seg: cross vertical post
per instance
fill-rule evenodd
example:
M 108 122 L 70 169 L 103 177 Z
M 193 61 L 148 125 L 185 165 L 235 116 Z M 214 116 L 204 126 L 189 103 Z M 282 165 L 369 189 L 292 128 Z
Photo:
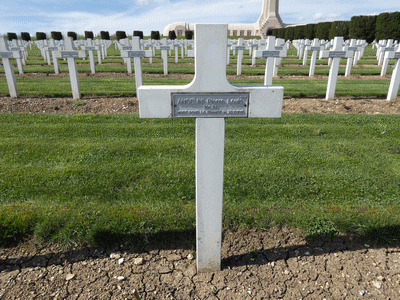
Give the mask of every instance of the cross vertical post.
M 140 118 L 166 118 L 189 117 L 196 118 L 196 230 L 197 268 L 198 272 L 219 271 L 221 263 L 222 217 L 224 148 L 225 122 L 225 117 L 276 118 L 281 117 L 283 97 L 283 87 L 275 86 L 235 86 L 228 82 L 226 75 L 227 49 L 227 24 L 195 24 L 195 77 L 191 83 L 181 86 L 165 86 L 161 85 L 149 86 L 142 85 L 138 90 Z
M 142 57 L 152 57 L 153 51 L 151 50 L 141 50 L 140 43 L 140 37 L 136 36 L 135 35 L 132 39 L 132 51 L 128 51 L 124 50 L 121 51 L 121 56 L 130 60 L 133 56 L 134 60 L 135 76 L 136 90 L 143 84 L 142 67 Z
M 311 48 L 312 53 L 311 58 L 310 64 L 309 77 L 313 76 L 315 72 L 316 61 L 317 57 L 317 52 L 321 50 L 320 42 L 318 38 L 315 38 L 312 43 Z
M 79 81 L 78 72 L 75 58 L 86 58 L 86 51 L 79 51 L 75 50 L 72 37 L 67 37 L 64 39 L 65 47 L 65 51 L 53 51 L 53 55 L 58 58 L 67 58 L 71 87 L 72 91 L 73 99 L 80 99 L 81 97 Z
M 394 53 L 392 58 L 396 58 L 396 62 L 392 73 L 392 77 L 390 83 L 387 98 L 387 100 L 395 100 L 397 97 L 399 89 L 400 83 L 400 46 L 397 51 Z
M 17 97 L 19 96 L 17 88 L 16 79 L 14 72 L 13 66 L 10 59 L 11 58 L 13 57 L 13 52 L 10 51 L 5 37 L 0 36 L 0 58 L 2 58 L 2 61 L 4 68 L 7 82 L 10 95 L 10 97 Z
M 238 39 L 238 44 L 236 45 L 232 45 L 232 49 L 235 51 L 236 50 L 238 51 L 237 64 L 237 75 L 241 75 L 242 66 L 243 54 L 244 49 L 245 51 L 245 47 L 243 44 L 243 39 L 241 38 Z
M 343 51 L 343 37 L 335 37 L 334 39 L 333 46 L 332 50 L 325 50 L 320 52 L 320 57 L 329 57 L 332 61 L 328 79 L 328 82 L 326 96 L 326 100 L 330 100 L 334 99 L 336 87 L 338 74 L 340 63 L 340 59 L 343 58 L 353 57 L 353 51 Z

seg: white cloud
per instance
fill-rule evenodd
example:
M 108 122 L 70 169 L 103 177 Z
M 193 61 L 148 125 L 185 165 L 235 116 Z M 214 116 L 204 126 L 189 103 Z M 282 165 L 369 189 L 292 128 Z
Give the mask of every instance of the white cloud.
M 116 7 L 114 11 L 107 9 L 109 2 L 105 0 L 97 1 L 96 5 L 92 5 L 93 0 L 81 1 L 83 5 L 77 5 L 78 0 L 71 0 L 72 2 L 52 0 L 32 0 L 28 1 L 22 0 L 2 0 L 0 6 L 2 13 L 0 20 L 0 33 L 28 31 L 32 34 L 38 31 L 50 32 L 54 30 L 63 32 L 72 31 L 82 34 L 86 29 L 97 33 L 104 29 L 112 34 L 118 30 L 125 30 L 130 36 L 134 30 L 142 30 L 147 36 L 152 29 L 162 31 L 167 24 L 175 22 L 202 23 L 239 23 L 243 20 L 249 20 L 249 22 L 256 22 L 261 13 L 262 0 L 249 0 L 245 2 L 241 0 L 112 0 Z M 325 3 L 312 0 L 286 0 L 280 2 L 280 14 L 284 23 L 291 24 L 303 24 L 327 21 L 342 20 L 348 20 L 354 15 L 367 15 L 375 12 L 378 14 L 384 11 L 393 11 L 393 7 L 398 7 L 398 0 L 388 0 L 379 3 L 371 0 L 355 0 L 351 1 L 337 0 Z M 72 6 L 76 11 L 70 11 Z M 56 12 L 54 7 L 58 7 Z
M 314 14 L 312 18 L 313 22 L 329 22 L 337 20 L 341 20 L 345 19 L 339 14 L 331 13 L 329 14 L 320 12 L 315 14 Z

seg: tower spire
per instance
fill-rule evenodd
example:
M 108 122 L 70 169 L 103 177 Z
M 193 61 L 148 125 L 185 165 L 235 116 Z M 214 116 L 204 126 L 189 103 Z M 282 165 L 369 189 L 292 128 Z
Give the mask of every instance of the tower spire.
M 263 0 L 262 12 L 260 17 L 257 23 L 259 24 L 260 31 L 260 35 L 264 37 L 267 35 L 268 30 L 277 28 L 281 28 L 285 26 L 284 25 L 280 17 L 279 12 L 279 0 Z

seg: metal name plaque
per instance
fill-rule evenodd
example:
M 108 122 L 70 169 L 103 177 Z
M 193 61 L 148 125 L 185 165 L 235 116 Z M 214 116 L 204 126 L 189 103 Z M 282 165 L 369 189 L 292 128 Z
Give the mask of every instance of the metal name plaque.
M 122 46 L 122 50 L 128 51 L 126 50 L 132 50 L 132 46 Z
M 329 58 L 342 58 L 346 56 L 346 52 L 344 51 L 330 51 L 329 54 Z
M 395 60 L 396 59 L 399 59 L 400 57 L 400 52 L 396 52 L 394 55 Z
M 7 58 L 11 58 L 13 57 L 13 53 L 11 52 L 0 52 L 0 58 L 4 59 Z
M 79 56 L 78 52 L 67 52 L 63 51 L 62 54 L 62 58 L 78 58 Z
M 128 51 L 128 57 L 132 58 L 139 57 L 145 57 L 145 52 L 143 51 Z
M 238 50 L 244 50 L 247 48 L 244 46 L 236 46 L 235 49 Z
M 48 47 L 47 50 L 50 51 L 58 51 L 59 50 L 58 47 Z
M 263 51 L 262 53 L 262 57 L 280 57 L 280 51 Z
M 160 50 L 170 50 L 170 46 L 160 46 Z
M 356 47 L 348 47 L 348 50 L 351 51 L 356 51 L 359 49 Z
M 388 47 L 390 48 L 385 48 L 383 49 L 386 53 L 387 52 L 394 51 L 392 52 L 396 51 L 396 49 L 392 47 Z
M 320 47 L 311 47 L 311 51 L 320 51 L 321 50 Z
M 172 117 L 175 118 L 217 118 L 240 117 L 248 117 L 249 93 L 171 93 L 172 113 Z

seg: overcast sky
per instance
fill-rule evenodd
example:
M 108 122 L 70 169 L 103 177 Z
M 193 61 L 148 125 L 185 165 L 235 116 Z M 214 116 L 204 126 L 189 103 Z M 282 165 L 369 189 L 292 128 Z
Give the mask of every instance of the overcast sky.
M 131 36 L 134 30 L 144 31 L 144 35 L 150 35 L 151 30 L 158 30 L 162 34 L 164 27 L 172 22 L 205 23 L 256 23 L 261 13 L 263 0 L 119 0 L 4 0 L 0 0 L 0 35 L 9 32 L 28 32 L 34 35 L 38 32 L 60 31 L 64 33 L 71 31 L 82 34 L 86 31 L 93 31 L 96 35 L 101 31 L 108 31 L 111 35 L 121 29 Z M 279 12 L 284 24 L 299 24 L 316 23 L 326 21 L 347 20 L 356 15 L 368 15 L 386 12 L 400 11 L 400 0 L 371 1 L 367 0 L 338 0 L 334 1 L 318 0 L 280 0 Z

